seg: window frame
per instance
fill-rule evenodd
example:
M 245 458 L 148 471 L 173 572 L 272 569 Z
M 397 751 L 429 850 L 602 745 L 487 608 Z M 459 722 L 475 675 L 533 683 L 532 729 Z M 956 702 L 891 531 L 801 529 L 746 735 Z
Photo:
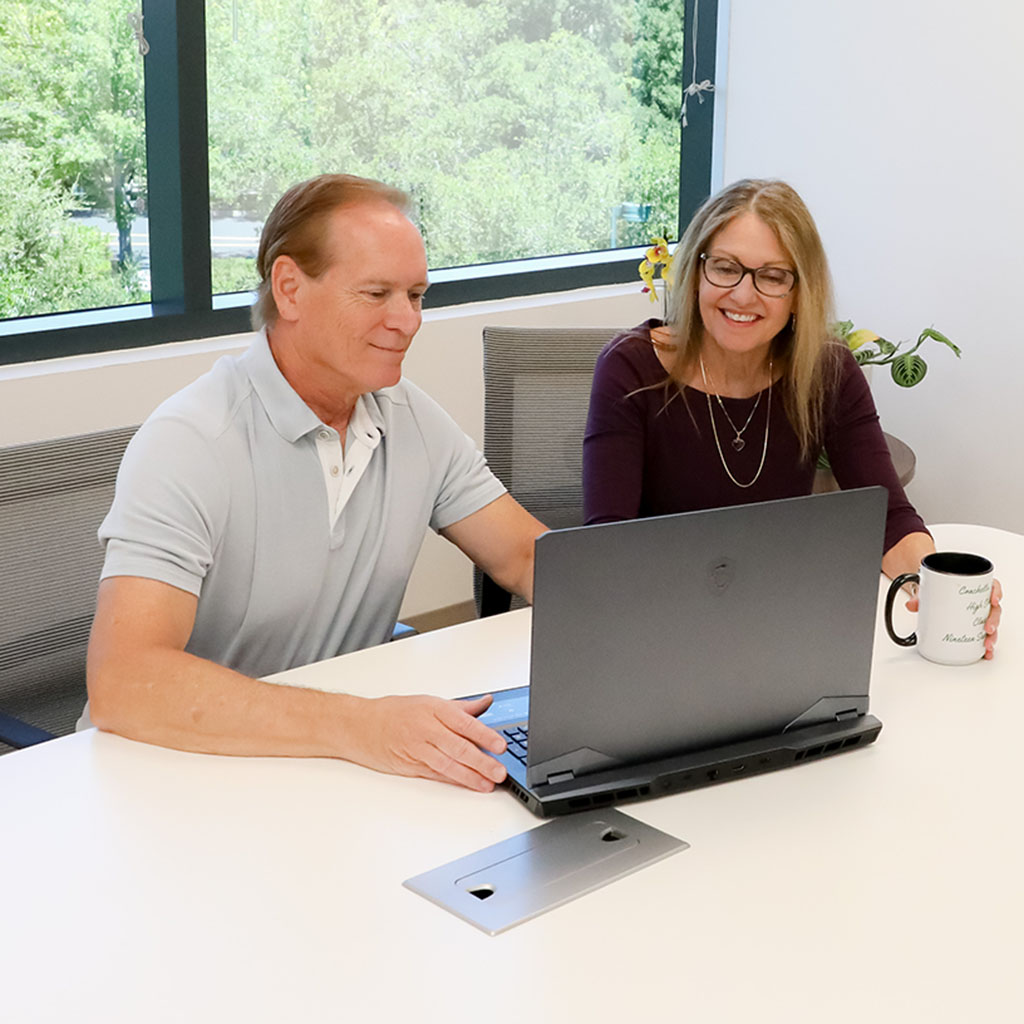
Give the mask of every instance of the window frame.
M 206 75 L 205 0 L 143 0 L 144 31 L 151 48 L 145 58 L 145 99 L 152 296 L 151 303 L 0 320 L 0 365 L 238 334 L 250 330 L 248 296 L 213 296 L 211 284 Z M 435 271 L 423 307 L 433 308 L 634 281 L 642 247 L 545 257 Z M 715 91 L 691 97 L 680 147 L 679 235 L 713 187 L 716 178 Z M 715 81 L 720 17 L 727 16 L 727 0 L 685 0 L 683 83 L 692 82 L 694 45 L 689 28 L 697 21 L 696 52 L 700 78 Z

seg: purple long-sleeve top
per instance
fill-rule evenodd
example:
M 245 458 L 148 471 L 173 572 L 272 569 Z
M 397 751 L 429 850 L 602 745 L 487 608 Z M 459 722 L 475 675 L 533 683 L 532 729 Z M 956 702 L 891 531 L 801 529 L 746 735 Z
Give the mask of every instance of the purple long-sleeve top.
M 771 392 L 770 426 L 763 470 L 753 485 L 742 489 L 731 480 L 722 465 L 723 456 L 735 478 L 744 484 L 755 477 L 762 455 L 769 395 L 766 389 L 743 436 L 745 446 L 737 453 L 730 443 L 735 435 L 716 399 L 694 388 L 660 387 L 667 376 L 651 345 L 650 331 L 659 321 L 649 321 L 611 341 L 597 358 L 583 449 L 584 521 L 596 523 L 771 500 L 812 493 L 816 463 L 802 458 L 799 441 L 785 413 L 785 381 L 776 383 Z M 923 522 L 907 498 L 893 465 L 866 379 L 849 350 L 840 347 L 838 378 L 826 394 L 823 441 L 837 483 L 844 489 L 879 484 L 889 491 L 885 551 L 911 532 L 927 532 Z M 734 425 L 742 428 L 759 397 L 721 399 Z M 715 417 L 722 457 L 712 432 L 711 416 Z

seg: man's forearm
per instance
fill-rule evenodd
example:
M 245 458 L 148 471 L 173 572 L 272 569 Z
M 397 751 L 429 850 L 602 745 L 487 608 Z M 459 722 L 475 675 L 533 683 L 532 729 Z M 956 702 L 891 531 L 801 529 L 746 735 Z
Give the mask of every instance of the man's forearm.
M 194 752 L 264 756 L 324 756 L 349 760 L 377 770 L 441 780 L 487 791 L 504 777 L 504 768 L 483 750 L 498 754 L 506 747 L 503 738 L 476 719 L 491 701 L 459 702 L 428 696 L 364 698 L 270 683 L 248 677 L 183 650 L 194 625 L 197 600 L 193 595 L 157 581 L 132 577 L 110 577 L 100 584 L 87 664 L 91 719 L 102 729 L 150 743 Z
M 122 656 L 112 663 L 91 656 L 89 674 L 90 719 L 100 728 L 134 739 L 183 750 L 210 753 L 277 756 L 345 756 L 339 726 L 355 697 L 274 684 L 251 678 L 182 651 L 158 649 Z
M 90 714 L 97 727 L 137 740 L 186 751 L 226 755 L 325 757 L 345 759 L 379 771 L 435 779 L 487 791 L 504 778 L 504 768 L 484 752 L 501 753 L 505 742 L 475 717 L 491 703 L 489 697 L 470 704 L 427 696 L 366 698 L 270 683 L 248 677 L 183 652 L 158 649 L 122 659 L 116 664 L 101 665 L 96 655 L 90 668 Z
M 521 558 L 516 562 L 505 567 L 504 571 L 493 577 L 498 584 L 506 590 L 525 599 L 528 603 L 532 603 L 533 587 L 533 553 L 532 548 L 529 552 L 524 551 Z
M 505 494 L 488 505 L 467 517 L 441 530 L 442 535 L 454 543 L 476 564 L 503 588 L 532 602 L 535 539 L 548 529 L 509 495 Z

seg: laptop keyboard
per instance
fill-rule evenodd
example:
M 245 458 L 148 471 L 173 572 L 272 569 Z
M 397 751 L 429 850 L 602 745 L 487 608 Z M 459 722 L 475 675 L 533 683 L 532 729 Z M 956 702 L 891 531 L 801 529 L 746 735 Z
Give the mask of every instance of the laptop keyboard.
M 500 730 L 506 739 L 508 752 L 525 765 L 527 756 L 528 729 L 524 726 L 512 726 Z

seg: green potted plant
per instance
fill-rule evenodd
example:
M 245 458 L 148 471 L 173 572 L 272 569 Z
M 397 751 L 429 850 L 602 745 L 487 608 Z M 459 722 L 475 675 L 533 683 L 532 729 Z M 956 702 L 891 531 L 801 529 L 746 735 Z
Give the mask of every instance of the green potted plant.
M 922 330 L 912 347 L 904 350 L 909 341 L 893 343 L 865 328 L 855 329 L 852 321 L 846 320 L 832 324 L 834 336 L 847 344 L 858 364 L 863 368 L 888 365 L 893 381 L 902 388 L 910 388 L 921 382 L 927 373 L 927 364 L 917 350 L 928 340 L 933 340 L 950 348 L 958 358 L 962 357 L 960 349 L 942 333 L 930 327 Z M 818 477 L 816 489 L 825 490 L 834 489 L 835 483 L 831 476 L 830 466 L 826 453 L 822 450 L 817 461 Z
M 927 363 L 917 352 L 926 340 L 933 340 L 950 348 L 959 359 L 961 355 L 961 350 L 943 334 L 931 327 L 925 328 L 911 348 L 903 350 L 908 341 L 893 343 L 866 329 L 855 329 L 852 320 L 838 321 L 833 327 L 836 337 L 847 344 L 859 365 L 864 366 L 889 365 L 893 381 L 902 388 L 910 388 L 921 382 L 927 373 Z

